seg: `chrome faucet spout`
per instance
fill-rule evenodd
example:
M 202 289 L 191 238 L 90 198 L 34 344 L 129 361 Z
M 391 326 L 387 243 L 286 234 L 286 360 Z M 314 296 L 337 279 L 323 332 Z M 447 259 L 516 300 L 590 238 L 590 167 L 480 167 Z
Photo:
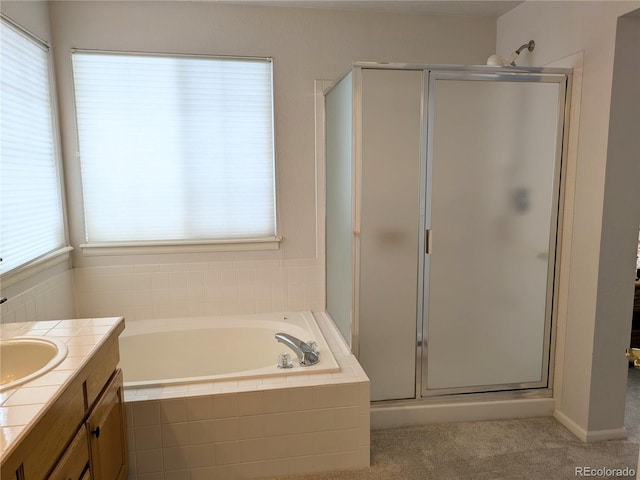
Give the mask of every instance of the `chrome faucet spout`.
M 275 338 L 278 342 L 283 343 L 295 352 L 301 366 L 308 366 L 316 364 L 319 360 L 319 352 L 314 349 L 311 345 L 291 335 L 284 333 L 276 333 Z

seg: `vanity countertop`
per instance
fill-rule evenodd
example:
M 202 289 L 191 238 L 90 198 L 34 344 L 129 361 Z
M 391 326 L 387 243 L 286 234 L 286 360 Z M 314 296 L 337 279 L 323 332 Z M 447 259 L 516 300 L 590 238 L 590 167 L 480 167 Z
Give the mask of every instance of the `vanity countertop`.
M 53 337 L 65 343 L 68 348 L 68 355 L 57 367 L 37 378 L 14 388 L 0 393 L 0 459 L 4 460 L 15 448 L 62 393 L 86 368 L 93 355 L 105 344 L 116 338 L 124 329 L 124 319 L 120 317 L 96 318 L 8 323 L 0 325 L 0 338 L 4 340 L 21 336 L 34 336 Z

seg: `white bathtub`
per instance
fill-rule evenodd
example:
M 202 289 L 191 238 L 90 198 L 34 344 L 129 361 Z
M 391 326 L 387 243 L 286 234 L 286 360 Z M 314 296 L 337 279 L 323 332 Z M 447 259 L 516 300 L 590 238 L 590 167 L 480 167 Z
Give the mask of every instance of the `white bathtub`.
M 120 337 L 120 365 L 123 371 L 125 388 L 135 388 L 147 386 L 163 386 L 179 384 L 280 376 L 338 372 L 340 369 L 311 312 L 286 313 L 252 314 L 245 317 L 232 316 L 139 320 L 128 322 L 125 330 Z M 313 340 L 317 343 L 321 361 L 311 367 L 300 366 L 294 352 L 284 345 L 276 341 L 274 335 L 279 332 L 284 332 L 305 341 Z M 290 352 L 294 367 L 290 369 L 277 369 L 277 358 L 281 352 Z
M 369 380 L 328 316 L 323 313 L 302 312 L 282 314 L 257 314 L 209 318 L 129 321 L 121 338 L 121 364 L 127 385 L 124 392 L 129 450 L 130 473 L 126 480 L 139 480 L 149 477 L 235 480 L 369 467 Z M 275 367 L 278 354 L 289 349 L 273 338 L 279 330 L 306 340 L 316 340 L 320 353 L 320 362 L 314 366 L 280 370 Z

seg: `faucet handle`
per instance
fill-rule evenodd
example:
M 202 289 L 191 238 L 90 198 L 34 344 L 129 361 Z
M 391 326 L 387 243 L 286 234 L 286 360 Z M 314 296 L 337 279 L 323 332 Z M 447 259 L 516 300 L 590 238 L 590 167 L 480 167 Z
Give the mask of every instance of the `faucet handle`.
M 318 352 L 317 346 L 317 342 L 312 340 L 306 342 L 313 352 L 317 354 Z
M 280 353 L 278 359 L 277 368 L 282 369 L 288 369 L 293 368 L 293 364 L 291 360 L 291 357 L 289 353 L 283 352 L 284 353 Z

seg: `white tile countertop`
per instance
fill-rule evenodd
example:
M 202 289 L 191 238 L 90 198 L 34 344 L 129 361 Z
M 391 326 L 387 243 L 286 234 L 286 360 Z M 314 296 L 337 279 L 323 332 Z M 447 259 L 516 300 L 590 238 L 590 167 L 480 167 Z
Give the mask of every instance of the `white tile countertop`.
M 124 319 L 120 317 L 94 318 L 10 323 L 0 324 L 0 338 L 4 340 L 24 336 L 33 336 L 52 337 L 66 344 L 68 351 L 66 358 L 52 370 L 28 382 L 6 391 L 0 393 L 0 459 L 4 461 L 34 426 L 47 410 L 62 394 L 84 368 L 100 347 L 124 329 Z

